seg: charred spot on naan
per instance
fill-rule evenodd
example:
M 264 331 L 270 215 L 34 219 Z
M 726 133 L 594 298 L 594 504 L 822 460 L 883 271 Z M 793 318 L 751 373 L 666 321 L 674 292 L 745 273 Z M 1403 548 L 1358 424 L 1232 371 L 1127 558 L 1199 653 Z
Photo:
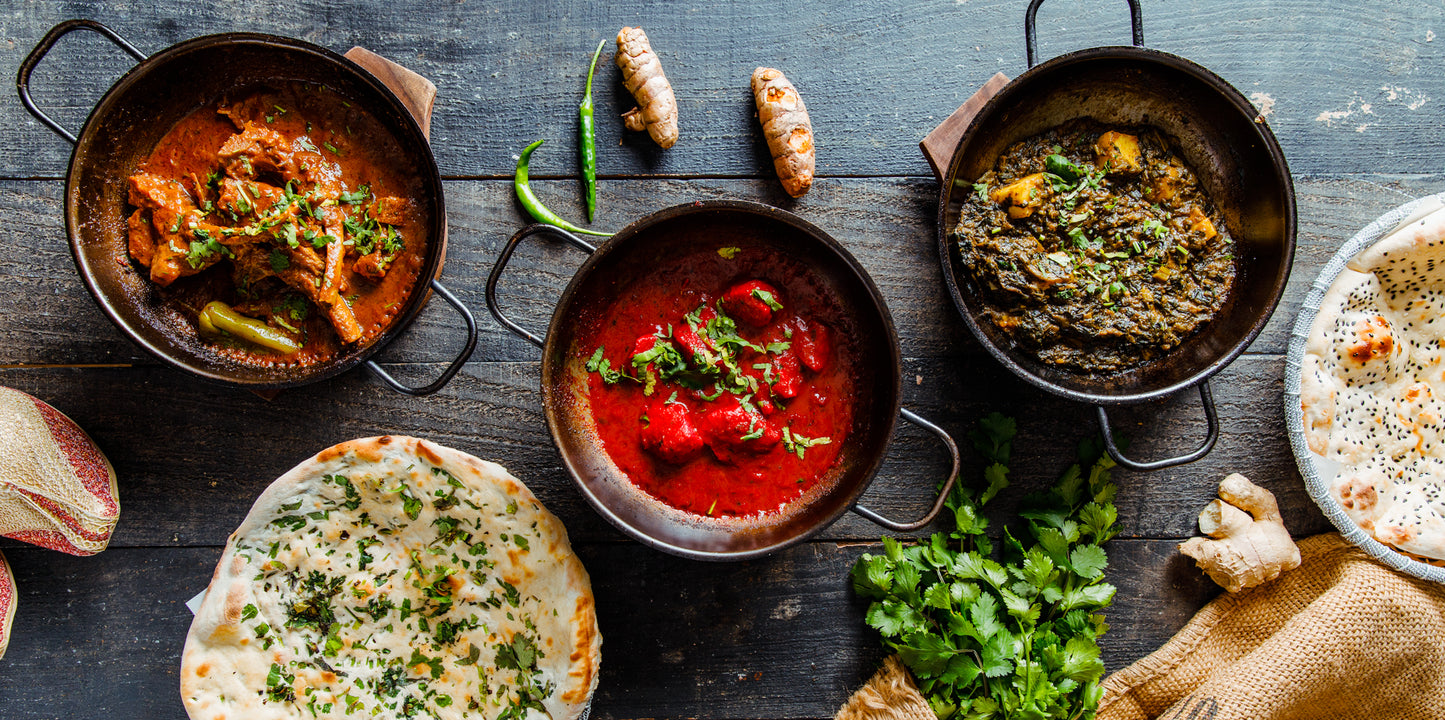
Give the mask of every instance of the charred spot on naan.
M 1336 489 L 1339 501 L 1342 507 L 1349 511 L 1367 516 L 1371 515 L 1378 507 L 1379 495 L 1374 482 L 1367 476 L 1351 476 L 1343 478 L 1337 485 Z
M 1388 358 L 1395 349 L 1395 340 L 1390 323 L 1381 315 L 1360 319 L 1353 327 L 1357 341 L 1347 348 L 1347 356 L 1362 365 L 1378 358 Z

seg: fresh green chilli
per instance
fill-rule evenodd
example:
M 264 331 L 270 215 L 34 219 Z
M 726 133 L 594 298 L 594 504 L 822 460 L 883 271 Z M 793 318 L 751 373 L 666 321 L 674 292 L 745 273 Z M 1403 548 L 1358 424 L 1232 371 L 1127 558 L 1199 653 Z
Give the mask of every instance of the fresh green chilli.
M 594 71 L 607 38 L 603 38 L 599 43 L 590 63 L 584 96 L 579 108 L 579 150 L 584 182 L 587 219 L 589 223 L 593 221 L 595 214 L 597 194 L 596 189 L 596 152 L 594 107 L 591 93 Z
M 543 205 L 530 188 L 528 180 L 529 161 L 531 155 L 546 139 L 541 139 L 527 146 L 519 155 L 514 178 L 514 188 L 517 199 L 532 218 L 539 222 L 574 232 L 598 236 L 609 236 L 613 233 L 600 232 L 582 228 L 567 221 Z
M 301 345 L 289 336 L 259 320 L 241 315 L 229 306 L 219 301 L 213 301 L 204 307 L 198 318 L 198 323 L 202 334 L 216 336 L 223 332 L 247 342 L 283 353 L 292 353 L 300 349 Z

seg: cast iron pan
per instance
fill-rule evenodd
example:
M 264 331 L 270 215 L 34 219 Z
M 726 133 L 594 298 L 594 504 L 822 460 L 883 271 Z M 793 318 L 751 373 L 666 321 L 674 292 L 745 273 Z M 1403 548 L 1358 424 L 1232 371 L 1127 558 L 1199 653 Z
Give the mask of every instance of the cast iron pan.
M 619 529 L 650 546 L 685 557 L 710 560 L 739 560 L 766 554 L 801 541 L 832 523 L 850 508 L 885 527 L 901 531 L 920 528 L 935 518 L 957 475 L 959 455 L 955 444 L 942 430 L 900 406 L 900 353 L 892 318 L 878 289 L 852 256 L 828 234 L 789 212 L 746 201 L 708 201 L 670 207 L 634 222 L 598 248 L 560 229 L 536 224 L 514 234 L 496 263 L 487 284 L 488 307 L 500 323 L 542 348 L 543 407 L 551 434 L 574 481 L 596 510 Z M 779 513 L 749 520 L 704 518 L 670 508 L 639 491 L 609 458 L 598 439 L 589 409 L 586 360 L 595 348 L 579 346 L 590 319 L 627 290 L 629 280 L 693 253 L 714 253 L 720 245 L 744 247 L 761 244 L 805 263 L 842 306 L 853 327 L 857 363 L 854 426 L 829 479 Z M 894 522 L 856 504 L 882 462 L 899 415 L 937 434 L 949 450 L 954 466 L 929 513 L 913 523 Z M 496 300 L 496 285 L 519 241 L 538 233 L 555 235 L 591 254 L 564 291 L 554 311 L 545 340 L 520 327 L 501 312 Z
M 22 62 L 16 82 L 21 100 L 35 117 L 74 146 L 67 174 L 65 201 L 66 225 L 73 257 L 84 282 L 103 311 L 127 337 L 164 362 L 204 379 L 256 390 L 290 388 L 332 377 L 362 363 L 392 388 L 411 395 L 429 394 L 443 387 L 465 362 L 476 343 L 476 326 L 470 312 L 438 282 L 444 251 L 445 210 L 440 178 L 431 151 L 418 124 L 392 92 L 361 67 L 334 52 L 298 40 L 251 33 L 231 33 L 190 39 L 148 57 L 107 27 L 89 20 L 70 20 L 54 27 Z M 135 271 L 127 255 L 127 179 L 176 121 L 218 98 L 245 92 L 244 88 L 289 80 L 322 84 L 368 110 L 396 139 L 422 179 L 422 196 L 413 199 L 428 228 L 428 248 L 419 277 L 462 314 L 469 332 L 463 351 L 435 382 L 419 389 L 400 384 L 369 358 L 399 334 L 419 313 L 430 295 L 419 283 L 390 327 L 368 346 L 351 348 L 332 360 L 302 368 L 260 368 L 230 361 L 208 350 L 148 279 Z M 59 38 L 80 28 L 102 34 L 140 62 L 111 87 L 88 116 L 78 139 L 41 112 L 31 99 L 28 86 L 31 72 Z
M 1284 290 L 1292 262 L 1296 231 L 1295 197 L 1287 163 L 1273 135 L 1247 99 L 1217 75 L 1183 58 L 1144 48 L 1138 0 L 1130 0 L 1134 47 L 1100 47 L 1073 52 L 1035 66 L 1035 13 L 1042 0 L 1033 0 L 1027 11 L 1025 28 L 1029 69 L 997 93 L 974 118 L 955 151 L 941 189 L 938 222 L 938 249 L 950 294 L 971 331 L 995 358 L 1030 384 L 1063 397 L 1096 405 L 1110 454 L 1122 465 L 1137 470 L 1151 470 L 1190 462 L 1206 455 L 1218 437 L 1218 423 L 1207 380 L 1241 354 L 1265 326 Z M 1064 371 L 1042 363 L 1017 346 L 983 315 L 984 295 L 962 264 L 952 237 L 962 199 L 974 181 L 990 169 L 1009 145 L 1083 116 L 1108 124 L 1153 125 L 1169 134 L 1222 215 L 1236 242 L 1237 279 L 1221 313 L 1197 334 L 1161 358 L 1122 374 L 1098 375 Z M 1115 445 L 1104 406 L 1142 403 L 1198 385 L 1209 426 L 1206 442 L 1188 455 L 1151 462 L 1130 461 Z

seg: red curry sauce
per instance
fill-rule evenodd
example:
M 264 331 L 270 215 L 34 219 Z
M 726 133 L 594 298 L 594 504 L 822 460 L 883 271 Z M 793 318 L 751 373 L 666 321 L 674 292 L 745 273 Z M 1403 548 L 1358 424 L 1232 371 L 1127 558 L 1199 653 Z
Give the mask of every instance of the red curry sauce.
M 669 506 L 705 517 L 746 517 L 778 511 L 828 477 L 853 427 L 855 384 L 849 327 L 840 306 L 802 264 L 762 246 L 694 252 L 631 283 L 580 338 L 579 359 L 587 361 L 591 413 L 606 453 L 638 488 Z
M 288 353 L 267 349 L 226 334 L 202 336 L 208 348 L 247 365 L 306 365 L 328 361 L 346 349 L 371 343 L 403 310 L 425 261 L 429 209 L 416 206 L 422 181 L 387 128 L 332 89 L 294 81 L 240 93 L 192 112 L 169 131 L 130 179 L 129 254 L 196 333 L 198 313 L 214 300 L 293 339 L 301 349 Z

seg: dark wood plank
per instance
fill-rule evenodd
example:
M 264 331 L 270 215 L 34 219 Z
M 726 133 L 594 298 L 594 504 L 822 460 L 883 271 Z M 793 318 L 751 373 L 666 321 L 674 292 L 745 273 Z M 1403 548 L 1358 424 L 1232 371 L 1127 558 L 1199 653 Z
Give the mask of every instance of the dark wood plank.
M 432 139 L 444 174 L 471 177 L 508 175 L 514 154 L 533 138 L 550 137 L 569 150 L 539 163 L 538 174 L 574 175 L 578 170 L 570 147 L 590 49 L 626 24 L 646 27 L 679 96 L 681 141 L 665 153 L 637 134 L 624 134 L 616 117 L 632 105 L 610 63 L 601 69 L 597 102 L 599 162 L 603 175 L 772 176 L 748 94 L 748 77 L 757 64 L 784 68 L 808 104 L 817 135 L 819 176 L 931 175 L 915 145 L 996 71 L 1016 76 L 1024 69 L 1023 2 L 1009 0 L 860 2 L 824 10 L 810 4 L 739 3 L 717 0 L 681 4 L 659 0 L 610 5 L 574 0 L 509 5 L 405 1 L 339 5 L 326 1 L 137 5 L 119 11 L 98 0 L 36 0 L 2 26 L 0 67 L 15 68 L 48 28 L 77 15 L 106 21 L 148 53 L 208 32 L 257 31 L 303 38 L 340 52 L 359 44 L 410 67 L 439 85 Z M 1296 172 L 1375 172 L 1387 161 L 1393 171 L 1434 171 L 1445 144 L 1431 110 L 1445 95 L 1445 78 L 1436 72 L 1445 49 L 1431 34 L 1445 16 L 1438 3 L 1396 2 L 1373 3 L 1228 0 L 1203 5 L 1144 2 L 1145 36 L 1148 46 L 1189 58 L 1216 72 L 1265 107 Z M 35 76 L 36 98 L 69 128 L 78 128 L 99 95 L 130 65 L 127 57 L 96 36 L 79 36 L 63 42 Z M 1041 58 L 1089 46 L 1126 44 L 1129 37 L 1123 6 L 1078 0 L 1053 0 L 1040 11 Z M 29 116 L 13 98 L 0 102 L 0 177 L 59 176 L 67 163 L 68 147 Z
M 675 204 L 708 198 L 748 198 L 791 209 L 835 236 L 869 272 L 890 305 L 905 357 L 981 357 L 981 351 L 963 327 L 943 285 L 935 245 L 936 182 L 922 179 L 843 179 L 820 181 L 809 195 L 794 204 L 777 186 L 760 180 L 692 180 L 602 181 L 598 227 L 617 228 L 642 215 Z M 77 364 L 153 362 L 114 328 L 94 304 L 77 275 L 65 239 L 58 182 L 0 180 L 0 274 L 8 279 L 0 288 L 0 364 Z M 1302 177 L 1297 182 L 1300 222 L 1299 250 L 1285 298 L 1252 352 L 1283 353 L 1298 306 L 1317 273 L 1340 244 L 1379 215 L 1409 199 L 1445 189 L 1445 179 L 1437 175 L 1374 176 Z M 526 222 L 506 181 L 455 181 L 446 184 L 450 230 L 448 261 L 442 278 L 477 315 L 482 333 L 474 359 L 481 361 L 530 361 L 538 357 L 535 348 L 494 321 L 484 308 L 484 281 L 508 237 Z M 580 253 L 547 239 L 521 247 L 501 283 L 502 307 L 519 322 L 541 333 L 549 321 L 555 301 L 583 258 Z M 428 309 L 382 356 L 397 362 L 449 361 L 460 343 L 457 317 L 440 303 Z M 538 182 L 538 193 L 559 212 L 581 218 L 580 196 L 569 181 Z
M 536 363 L 472 363 L 443 392 L 426 399 L 403 398 L 358 371 L 265 401 L 245 392 L 205 384 L 161 367 L 0 370 L 0 383 L 36 395 L 67 413 L 91 434 L 117 467 L 123 513 L 113 541 L 116 546 L 220 545 L 269 482 L 303 459 L 338 441 L 386 433 L 418 435 L 501 463 L 526 482 L 580 541 L 611 540 L 622 537 L 592 511 L 572 486 L 541 417 Z M 1224 432 L 1213 454 L 1193 465 L 1154 474 L 1117 473 L 1121 522 L 1126 537 L 1183 538 L 1194 533 L 1194 519 L 1225 474 L 1241 471 L 1276 493 L 1295 534 L 1308 536 L 1329 526 L 1305 494 L 1284 436 L 1281 405 L 1282 360 L 1276 356 L 1245 356 L 1213 382 Z M 994 363 L 981 358 L 973 363 L 911 360 L 905 366 L 904 403 L 958 437 L 966 452 L 965 478 L 977 478 L 980 464 L 967 449 L 966 435 L 980 416 L 996 409 L 1017 416 L 1021 428 L 1012 472 L 1016 488 L 996 502 L 995 514 L 1010 512 L 1017 494 L 1045 486 L 1073 461 L 1076 442 L 1096 431 L 1092 409 L 1028 388 Z M 932 436 L 901 422 L 887 460 L 863 501 L 868 507 L 895 517 L 917 516 L 931 504 L 931 489 L 947 468 L 943 450 Z M 1197 395 L 1114 413 L 1121 432 L 1136 438 L 1131 452 L 1148 459 L 1191 449 L 1203 438 Z M 820 537 L 841 540 L 876 540 L 882 530 L 861 518 L 847 514 Z M 438 369 L 429 366 L 387 366 L 405 379 L 416 381 Z
M 595 718 L 826 718 L 872 673 L 883 654 L 875 635 L 861 622 L 866 605 L 852 594 L 847 571 L 857 557 L 878 545 L 805 544 L 764 560 L 721 565 L 681 560 L 629 543 L 580 544 L 577 551 L 591 574 L 604 641 L 602 673 L 594 704 Z M 177 690 L 179 657 L 191 616 L 182 603 L 207 585 L 220 549 L 114 548 L 94 557 L 78 558 L 33 548 L 6 549 L 20 588 L 18 609 L 0 683 L 7 720 L 36 720 L 59 717 L 185 718 Z M 1216 592 L 1208 581 L 1180 561 L 1170 542 L 1117 540 L 1111 544 L 1109 579 L 1120 588 L 1108 616 L 1112 629 L 1102 642 L 1106 664 L 1112 671 L 1157 648 Z

